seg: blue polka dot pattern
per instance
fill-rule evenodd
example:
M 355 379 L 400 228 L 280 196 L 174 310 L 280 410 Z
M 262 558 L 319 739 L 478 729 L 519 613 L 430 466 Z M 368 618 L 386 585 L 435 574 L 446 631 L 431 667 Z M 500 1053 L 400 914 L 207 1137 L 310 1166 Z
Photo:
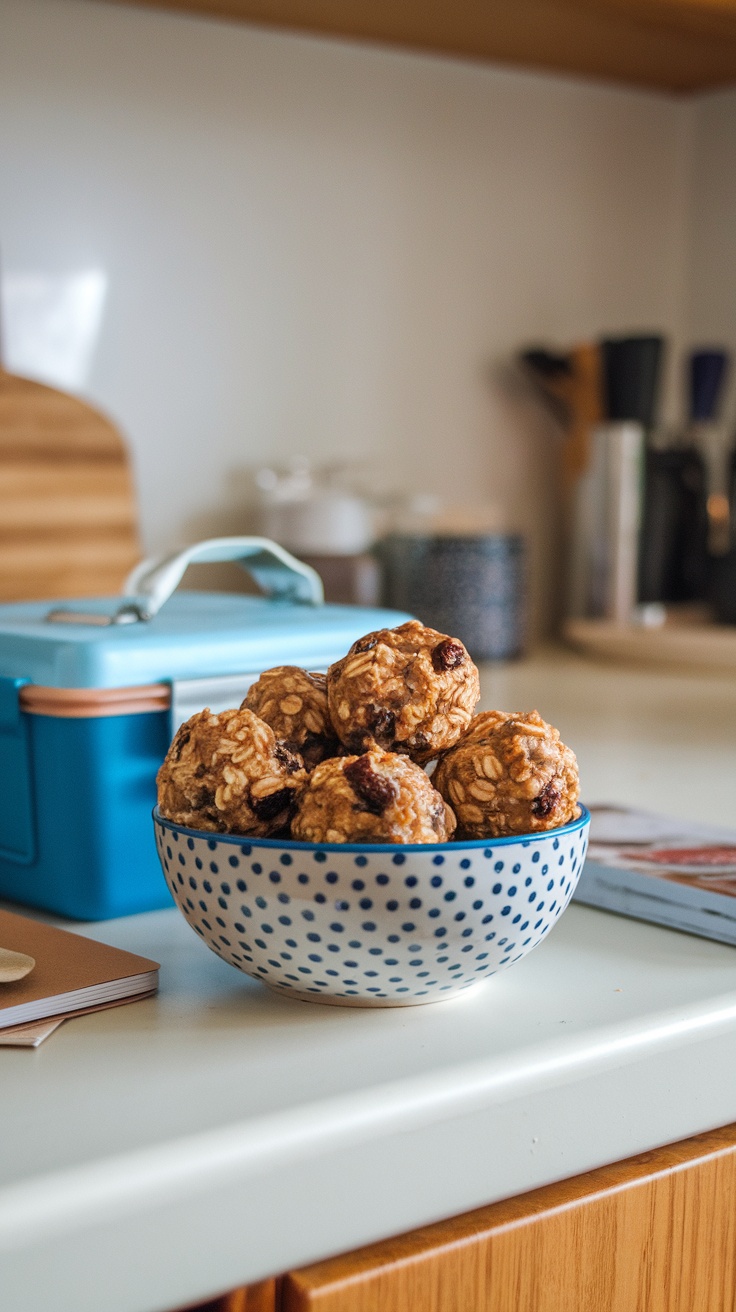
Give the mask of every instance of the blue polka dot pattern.
M 333 846 L 324 850 L 303 844 L 196 834 L 155 816 L 156 842 L 164 874 L 175 901 L 197 935 L 224 960 L 281 993 L 305 999 L 363 1006 L 413 1005 L 443 1000 L 467 989 L 520 960 L 546 936 L 568 904 L 580 876 L 587 848 L 589 817 L 585 810 L 579 820 L 561 829 L 522 838 L 496 840 L 492 850 L 476 842 L 405 848 Z M 236 887 L 226 881 L 231 871 L 238 874 Z

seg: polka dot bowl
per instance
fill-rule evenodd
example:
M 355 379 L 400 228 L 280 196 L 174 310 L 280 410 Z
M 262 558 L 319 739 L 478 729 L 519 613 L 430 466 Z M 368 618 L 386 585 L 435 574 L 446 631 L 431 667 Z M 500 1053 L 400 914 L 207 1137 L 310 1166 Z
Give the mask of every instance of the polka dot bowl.
M 304 1000 L 348 1006 L 408 1006 L 444 1000 L 467 990 L 519 961 L 545 937 L 567 906 L 579 878 L 586 854 L 590 817 L 585 807 L 576 821 L 555 830 L 522 837 L 428 845 L 319 845 L 283 840 L 254 839 L 189 830 L 154 813 L 157 846 L 165 877 L 176 903 L 197 935 L 221 958 L 280 993 Z

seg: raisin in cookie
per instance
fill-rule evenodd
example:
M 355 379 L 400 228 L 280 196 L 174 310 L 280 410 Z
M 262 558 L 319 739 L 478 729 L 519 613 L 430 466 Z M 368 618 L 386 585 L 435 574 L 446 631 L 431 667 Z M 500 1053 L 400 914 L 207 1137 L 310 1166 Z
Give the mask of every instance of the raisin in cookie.
M 555 828 L 573 820 L 578 814 L 579 779 L 576 759 L 572 751 L 561 742 L 558 731 L 542 719 L 536 711 L 523 714 L 490 711 L 479 714 L 459 742 L 442 757 L 433 776 L 433 784 L 453 807 L 457 815 L 459 835 L 471 839 L 531 833 Z
M 479 696 L 479 673 L 462 643 L 412 620 L 396 628 L 372 632 L 354 643 L 346 657 L 329 668 L 327 679 L 329 705 L 332 723 L 347 751 L 360 753 L 373 748 L 405 754 L 424 764 L 455 743 L 469 723 Z
M 456 819 L 423 770 L 405 757 L 374 749 L 362 755 L 334 758 L 323 762 L 315 769 L 303 794 L 291 828 L 293 837 L 302 841 L 337 843 L 347 842 L 434 843 L 447 841 L 454 831 Z
M 188 827 L 216 832 L 230 832 L 265 837 L 276 833 L 288 824 L 307 777 L 301 758 L 276 738 L 271 728 L 248 709 L 232 710 L 213 715 L 208 709 L 194 715 L 179 728 L 157 777 L 159 809 L 166 818 Z
M 339 745 L 331 723 L 328 707 L 325 674 L 309 673 L 296 666 L 281 666 L 266 670 L 250 688 L 241 708 L 250 710 L 270 725 L 277 737 L 302 756 L 307 769 L 311 769 L 324 759 L 337 753 Z

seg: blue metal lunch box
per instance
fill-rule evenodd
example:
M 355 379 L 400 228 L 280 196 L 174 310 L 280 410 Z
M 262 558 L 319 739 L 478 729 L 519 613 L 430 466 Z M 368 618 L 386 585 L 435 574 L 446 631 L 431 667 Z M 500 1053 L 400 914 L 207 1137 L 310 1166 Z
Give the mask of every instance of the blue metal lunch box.
M 275 544 L 256 538 L 228 538 L 202 543 L 161 563 L 143 562 L 126 583 L 126 597 L 63 603 L 38 602 L 0 605 L 0 896 L 74 918 L 94 920 L 125 915 L 170 905 L 170 895 L 161 874 L 151 826 L 156 774 L 176 727 L 193 712 L 209 705 L 215 711 L 238 705 L 262 670 L 283 663 L 323 671 L 368 630 L 401 624 L 408 616 L 394 611 L 323 604 L 319 576 Z M 189 562 L 238 560 L 268 595 L 173 592 Z

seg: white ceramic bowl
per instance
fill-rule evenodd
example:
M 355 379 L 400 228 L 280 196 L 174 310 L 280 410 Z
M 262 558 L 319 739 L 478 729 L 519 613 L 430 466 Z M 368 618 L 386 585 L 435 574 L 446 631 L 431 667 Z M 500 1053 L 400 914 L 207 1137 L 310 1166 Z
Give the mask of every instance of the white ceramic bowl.
M 561 828 L 529 836 L 431 845 L 388 845 L 314 844 L 219 835 L 186 829 L 154 813 L 157 848 L 168 885 L 190 926 L 218 956 L 279 992 L 308 1001 L 357 1006 L 413 1005 L 445 1000 L 519 961 L 544 938 L 568 904 L 580 875 L 586 854 L 590 817 L 583 807 L 579 819 Z

